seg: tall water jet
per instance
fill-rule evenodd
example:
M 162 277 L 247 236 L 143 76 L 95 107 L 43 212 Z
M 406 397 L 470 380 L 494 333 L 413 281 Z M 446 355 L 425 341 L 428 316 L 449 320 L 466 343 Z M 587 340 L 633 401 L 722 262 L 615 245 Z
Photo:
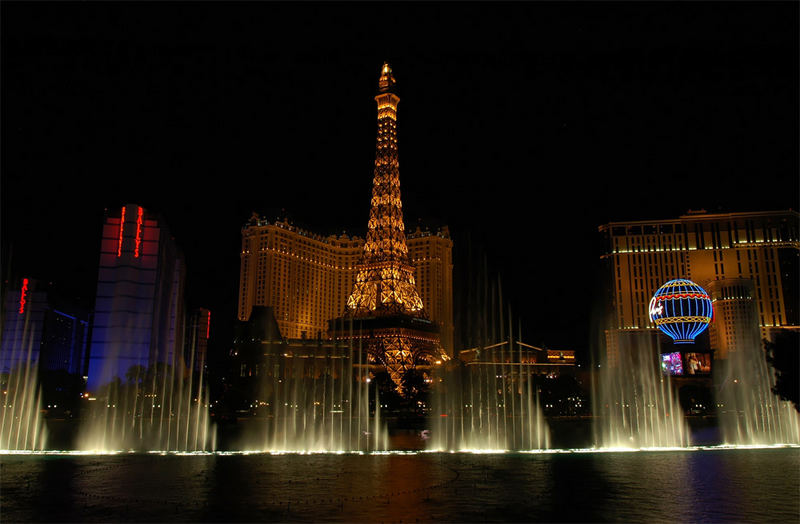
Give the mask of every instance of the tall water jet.
M 550 434 L 539 403 L 539 375 L 535 369 L 535 359 L 524 344 L 508 341 L 469 351 L 468 361 L 457 359 L 436 368 L 433 377 L 434 382 L 432 420 L 433 435 L 429 448 L 436 450 L 519 450 L 546 449 L 550 447 Z
M 715 373 L 715 381 L 717 389 L 718 417 L 723 443 L 733 445 L 753 445 L 800 444 L 800 416 L 789 401 L 784 401 L 772 392 L 774 377 L 766 362 L 763 350 L 757 345 L 751 345 L 731 354 L 727 361 L 717 361 L 717 369 Z
M 662 373 L 660 361 L 660 345 L 655 333 L 636 332 L 628 336 L 618 336 L 616 347 L 617 360 L 612 363 L 601 364 L 593 382 L 594 439 L 597 447 L 604 448 L 684 447 L 690 444 L 688 426 L 676 394 L 673 390 L 670 377 Z
M 355 347 L 352 341 L 265 339 L 259 341 L 259 354 L 250 359 L 242 355 L 242 368 L 256 380 L 256 389 L 249 408 L 256 416 L 239 444 L 243 449 L 273 452 L 322 452 L 381 451 L 386 449 L 387 435 L 385 424 L 381 419 L 377 389 L 372 382 L 368 355 L 363 347 Z M 239 342 L 236 347 L 243 353 L 249 348 Z
M 196 341 L 193 340 L 186 356 L 176 352 L 171 354 L 168 361 L 156 361 L 148 366 L 135 365 L 130 367 L 123 378 L 117 377 L 103 386 L 89 398 L 82 419 L 78 440 L 79 449 L 88 451 L 109 452 L 124 450 L 157 451 L 213 451 L 215 447 L 215 429 L 209 418 L 209 387 L 204 379 L 205 353 L 196 353 Z
M 40 450 L 45 448 L 46 431 L 42 417 L 42 393 L 38 383 L 42 329 L 46 306 L 45 294 L 37 290 L 34 282 L 24 277 L 19 290 L 6 290 L 2 306 L 2 339 L 0 339 L 0 388 L 2 395 L 0 402 L 0 450 Z
M 482 341 L 477 347 L 460 351 L 452 361 L 438 363 L 433 369 L 433 378 L 431 423 L 433 434 L 428 447 L 435 450 L 519 450 L 546 449 L 550 447 L 550 433 L 541 408 L 539 395 L 541 380 L 548 367 L 537 362 L 537 355 L 547 352 L 524 343 L 513 337 L 510 307 L 507 316 L 507 332 L 503 315 L 502 287 L 498 279 L 497 286 L 489 285 L 485 267 L 481 278 L 477 279 L 478 296 L 473 299 L 465 316 L 469 317 L 474 331 L 466 334 L 465 339 Z M 486 342 L 501 339 L 496 343 Z
M 800 444 L 800 417 L 789 401 L 783 401 L 771 391 L 775 383 L 775 375 L 766 362 L 766 356 L 761 344 L 753 281 L 745 279 L 727 279 L 712 282 L 709 286 L 714 302 L 716 321 L 711 331 L 713 344 L 716 348 L 714 378 L 718 417 L 723 443 L 733 445 Z M 791 351 L 799 350 L 795 346 Z
M 33 451 L 46 449 L 46 430 L 41 414 L 42 396 L 38 381 L 38 350 L 34 349 L 33 337 L 34 333 L 29 324 L 30 314 L 26 313 L 22 321 L 16 323 L 20 337 L 13 337 L 17 343 L 3 345 L 4 356 L 3 361 L 11 365 L 10 372 L 2 374 L 2 413 L 0 413 L 0 450 L 22 450 Z

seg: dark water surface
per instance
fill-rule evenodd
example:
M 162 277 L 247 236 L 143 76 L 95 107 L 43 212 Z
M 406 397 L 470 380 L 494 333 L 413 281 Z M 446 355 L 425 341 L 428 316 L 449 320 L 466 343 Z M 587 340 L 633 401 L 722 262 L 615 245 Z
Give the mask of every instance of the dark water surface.
M 294 521 L 381 522 L 537 521 L 712 522 L 798 522 L 800 518 L 800 449 L 760 449 L 537 454 L 509 454 L 275 455 L 217 455 L 189 456 L 134 454 L 101 456 L 27 455 L 0 455 L 0 519 L 4 522 L 56 521 L 87 522 L 249 521 L 254 522 Z

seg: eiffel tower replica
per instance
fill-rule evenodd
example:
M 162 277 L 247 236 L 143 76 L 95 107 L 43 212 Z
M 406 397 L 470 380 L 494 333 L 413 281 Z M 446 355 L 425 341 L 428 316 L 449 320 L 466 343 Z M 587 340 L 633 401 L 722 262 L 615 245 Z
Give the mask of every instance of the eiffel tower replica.
M 400 190 L 397 136 L 397 106 L 400 99 L 395 92 L 396 83 L 389 65 L 384 62 L 379 80 L 379 92 L 376 97 L 378 116 L 377 146 L 370 213 L 364 250 L 357 266 L 356 280 L 347 302 L 343 317 L 329 321 L 329 335 L 336 340 L 354 339 L 365 343 L 369 361 L 372 367 L 382 367 L 387 370 L 399 393 L 403 394 L 403 376 L 412 369 L 428 370 L 432 364 L 449 359 L 440 346 L 439 326 L 428 318 L 415 285 L 414 268 L 410 263 L 404 228 Z

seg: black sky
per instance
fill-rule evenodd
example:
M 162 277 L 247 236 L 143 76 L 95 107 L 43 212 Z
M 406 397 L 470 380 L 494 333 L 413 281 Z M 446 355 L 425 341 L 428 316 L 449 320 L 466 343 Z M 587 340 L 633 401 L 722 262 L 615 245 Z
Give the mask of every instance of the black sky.
M 282 212 L 311 231 L 365 234 L 376 134 L 374 94 L 382 60 L 391 62 L 398 83 L 400 171 L 406 224 L 448 224 L 462 250 L 468 236 L 502 277 L 506 296 L 523 320 L 528 341 L 584 350 L 589 343 L 590 300 L 599 259 L 598 225 L 611 221 L 674 218 L 690 209 L 730 212 L 798 208 L 798 2 L 678 2 L 461 4 L 275 3 L 2 3 L 2 238 L 4 278 L 13 244 L 12 272 L 46 280 L 92 306 L 103 212 L 134 202 L 161 213 L 187 256 L 189 304 L 211 307 L 218 332 L 225 335 L 235 314 L 241 227 L 253 210 L 273 218 Z

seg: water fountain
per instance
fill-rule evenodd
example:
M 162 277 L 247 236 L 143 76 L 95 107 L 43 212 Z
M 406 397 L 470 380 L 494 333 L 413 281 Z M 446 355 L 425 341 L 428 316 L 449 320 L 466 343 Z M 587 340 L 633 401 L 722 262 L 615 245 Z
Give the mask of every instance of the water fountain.
M 389 450 L 388 433 L 375 383 L 370 383 L 376 369 L 359 341 L 348 343 L 322 340 L 278 341 L 261 359 L 260 390 L 251 407 L 257 414 L 235 449 L 269 452 L 372 452 Z M 429 367 L 428 380 L 432 381 L 428 450 L 538 450 L 551 448 L 551 435 L 541 407 L 542 368 L 537 366 L 535 348 L 520 341 L 503 319 L 501 291 L 485 285 L 484 299 L 474 302 L 479 318 L 473 324 L 479 344 L 450 361 Z M 192 345 L 185 355 L 176 353 L 147 367 L 134 366 L 86 400 L 76 441 L 82 451 L 111 452 L 122 450 L 195 452 L 216 450 L 216 431 L 209 414 L 209 392 L 203 370 L 205 355 Z M 684 448 L 690 445 L 688 426 L 675 391 L 674 379 L 662 372 L 659 355 L 667 350 L 652 329 L 620 334 L 615 343 L 615 360 L 598 369 L 593 382 L 594 442 L 599 449 Z M 757 343 L 757 328 L 750 337 L 713 363 L 722 444 L 729 445 L 800 444 L 800 418 L 789 404 L 772 394 L 773 376 Z M 14 349 L 17 366 L 5 379 L 0 432 L 0 450 L 42 450 L 46 448 L 35 354 L 31 340 Z
M 773 370 L 768 365 L 762 344 L 755 284 L 751 279 L 729 279 L 709 281 L 706 286 L 710 291 L 716 314 L 711 330 L 712 339 L 716 348 L 713 373 L 718 417 L 722 443 L 729 445 L 751 445 L 800 444 L 800 418 L 789 402 L 781 401 L 772 391 L 775 381 Z M 791 340 L 790 332 L 774 335 L 788 345 L 787 351 L 797 351 L 797 339 Z
M 753 445 L 800 444 L 800 417 L 790 402 L 781 400 L 770 390 L 774 384 L 774 377 L 765 360 L 763 351 L 757 346 L 752 346 L 744 350 L 731 354 L 728 361 L 717 361 L 717 398 L 719 422 L 724 445 Z
M 257 393 L 249 408 L 256 416 L 247 422 L 247 430 L 232 446 L 243 449 L 270 452 L 369 452 L 386 450 L 388 446 L 388 434 L 381 413 L 377 390 L 370 377 L 370 365 L 363 347 L 348 343 L 314 340 L 276 340 L 268 342 L 254 371 L 258 378 Z
M 790 402 L 782 400 L 771 391 L 776 381 L 774 375 L 767 363 L 764 352 L 756 341 L 751 338 L 750 343 L 741 345 L 737 351 L 731 351 L 726 359 L 716 361 L 715 382 L 718 417 L 723 443 L 729 445 L 751 445 L 800 444 L 800 416 Z
M 216 446 L 215 442 L 216 434 L 209 417 L 209 390 L 203 374 L 205 354 L 197 355 L 194 339 L 187 358 L 176 352 L 163 361 L 156 361 L 147 367 L 135 365 L 125 373 L 124 382 L 120 376 L 103 386 L 94 396 L 86 399 L 88 406 L 83 414 L 78 439 L 78 448 L 85 451 L 108 452 L 131 449 L 146 451 L 213 451 Z
M 0 450 L 19 451 L 23 450 L 34 451 L 46 449 L 46 432 L 41 413 L 42 396 L 38 381 L 38 351 L 34 351 L 33 330 L 29 329 L 29 313 L 26 313 L 24 322 L 17 322 L 17 329 L 21 329 L 21 336 L 13 338 L 23 342 L 12 347 L 5 347 L 4 350 L 12 352 L 11 358 L 7 361 L 16 363 L 7 375 L 3 374 L 2 393 L 2 412 L 0 416 Z
M 593 389 L 593 406 L 595 418 L 594 435 L 596 446 L 602 448 L 645 448 L 684 447 L 689 445 L 689 435 L 688 426 L 668 375 L 661 373 L 659 343 L 654 334 L 637 332 L 629 336 L 621 336 L 617 345 L 618 355 L 617 362 L 601 364 Z
M 458 360 L 440 367 L 433 376 L 437 387 L 433 396 L 433 437 L 430 448 L 436 450 L 519 450 L 546 449 L 550 447 L 549 430 L 542 414 L 539 401 L 537 373 L 532 371 L 532 357 L 522 344 L 511 340 L 473 350 L 469 363 Z
M 433 432 L 428 449 L 454 451 L 533 450 L 550 448 L 550 432 L 542 412 L 539 395 L 543 367 L 537 365 L 536 348 L 521 342 L 521 325 L 517 338 L 513 336 L 511 309 L 503 319 L 504 306 L 501 281 L 490 283 L 484 258 L 484 265 L 472 274 L 476 275 L 474 286 L 468 287 L 464 317 L 469 330 L 463 338 L 477 345 L 471 349 L 461 351 L 452 360 L 434 368 L 433 374 L 431 426 Z

